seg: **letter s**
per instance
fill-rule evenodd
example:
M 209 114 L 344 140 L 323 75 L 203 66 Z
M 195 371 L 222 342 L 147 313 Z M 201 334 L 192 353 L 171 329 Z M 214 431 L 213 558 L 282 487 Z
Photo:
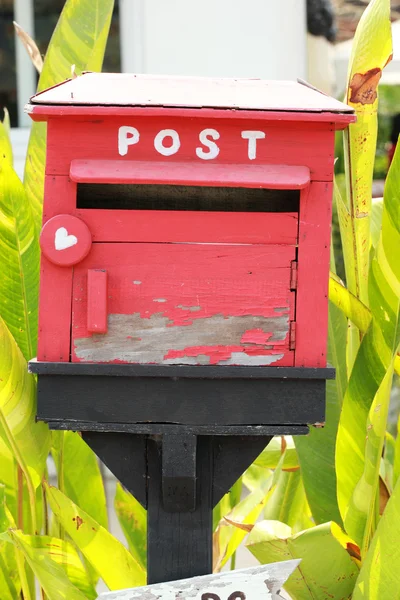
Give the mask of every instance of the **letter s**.
M 206 152 L 203 148 L 199 147 L 196 148 L 196 155 L 200 158 L 204 160 L 208 160 L 216 158 L 219 154 L 220 150 L 216 143 L 208 138 L 212 138 L 212 140 L 217 140 L 221 137 L 218 131 L 214 129 L 205 129 L 200 132 L 199 137 L 199 141 L 209 149 Z

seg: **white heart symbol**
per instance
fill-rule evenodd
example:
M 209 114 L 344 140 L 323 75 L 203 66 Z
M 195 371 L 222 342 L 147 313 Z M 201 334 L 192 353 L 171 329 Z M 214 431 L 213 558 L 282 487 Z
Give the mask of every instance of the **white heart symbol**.
M 55 237 L 55 250 L 63 250 L 71 247 L 77 244 L 78 241 L 76 235 L 68 235 L 67 229 L 65 227 L 61 227 L 56 230 Z

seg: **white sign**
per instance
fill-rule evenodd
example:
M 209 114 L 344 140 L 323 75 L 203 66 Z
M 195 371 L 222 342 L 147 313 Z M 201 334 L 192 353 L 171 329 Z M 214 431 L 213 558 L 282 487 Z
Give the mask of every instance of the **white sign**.
M 279 593 L 283 585 L 299 564 L 300 560 L 291 560 L 256 567 L 170 582 L 163 583 L 101 594 L 97 600 L 175 600 L 179 598 L 179 600 L 278 600 L 282 598 Z

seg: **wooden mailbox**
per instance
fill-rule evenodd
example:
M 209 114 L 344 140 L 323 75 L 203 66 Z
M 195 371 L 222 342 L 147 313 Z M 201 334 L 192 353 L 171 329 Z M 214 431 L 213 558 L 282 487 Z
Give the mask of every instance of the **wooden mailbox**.
M 335 129 L 344 129 L 354 118 L 351 108 L 300 83 L 251 80 L 179 78 L 89 73 L 33 96 L 27 110 L 34 121 L 47 121 L 47 155 L 43 220 L 38 357 L 29 368 L 39 375 L 38 417 L 54 428 L 84 430 L 87 441 L 150 510 L 149 492 L 119 460 L 124 446 L 118 434 L 132 433 L 129 444 L 147 444 L 150 436 L 163 436 L 161 489 L 165 511 L 198 511 L 198 436 L 215 448 L 217 435 L 220 461 L 213 460 L 210 505 L 216 502 L 275 433 L 306 433 L 307 425 L 324 422 L 325 380 L 334 374 L 326 364 L 329 254 Z M 227 473 L 220 464 L 239 452 Z M 171 578 L 188 576 L 180 570 L 170 573 Z

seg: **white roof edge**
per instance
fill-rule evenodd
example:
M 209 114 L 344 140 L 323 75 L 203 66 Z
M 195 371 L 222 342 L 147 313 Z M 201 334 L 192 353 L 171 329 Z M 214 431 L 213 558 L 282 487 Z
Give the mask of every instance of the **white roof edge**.
M 189 108 L 217 108 L 257 110 L 352 113 L 353 109 L 349 106 L 326 95 L 305 82 L 283 81 L 271 81 L 258 79 L 190 77 L 184 76 L 148 75 L 109 73 L 86 73 L 78 77 L 67 80 L 53 87 L 38 93 L 31 98 L 31 104 L 83 106 L 157 106 Z

